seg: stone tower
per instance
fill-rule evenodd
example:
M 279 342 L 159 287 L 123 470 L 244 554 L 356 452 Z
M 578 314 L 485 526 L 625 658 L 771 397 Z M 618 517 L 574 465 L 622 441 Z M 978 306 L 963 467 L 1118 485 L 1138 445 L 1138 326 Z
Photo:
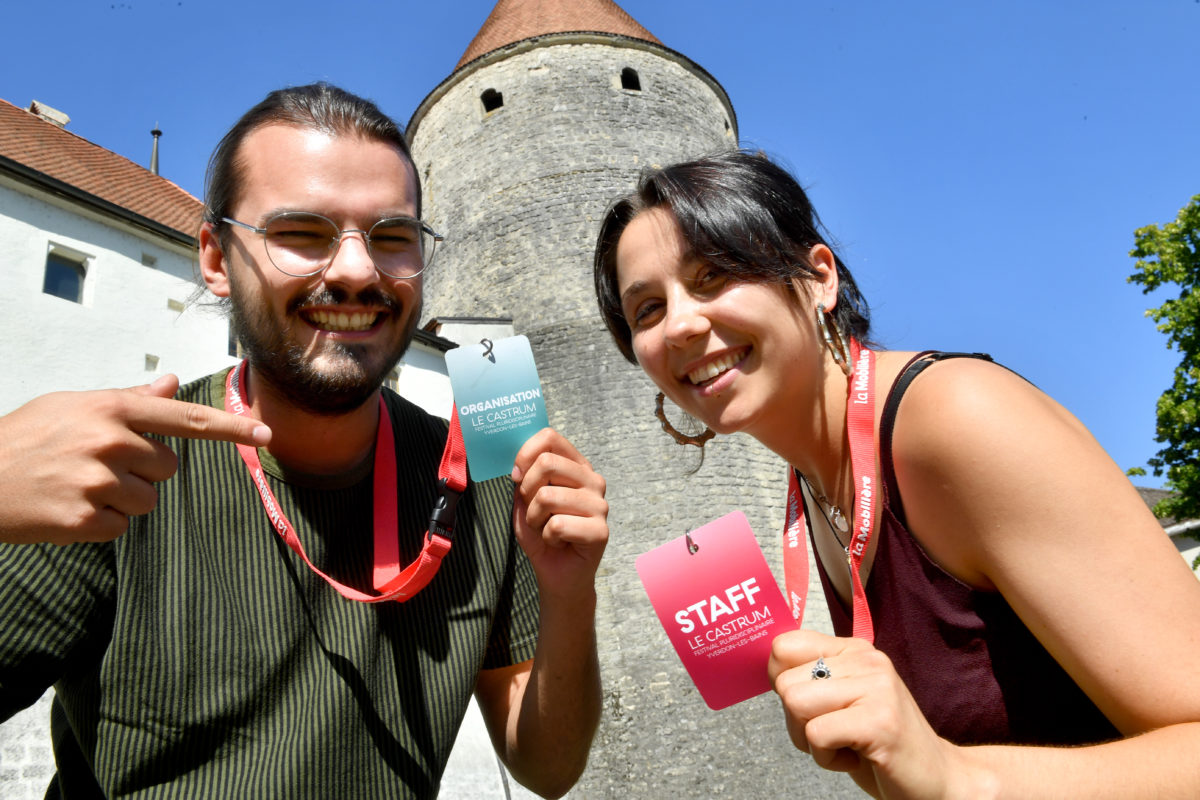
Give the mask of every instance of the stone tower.
M 611 537 L 598 580 L 597 636 L 606 698 L 604 717 L 588 770 L 572 797 L 720 797 L 741 789 L 749 796 L 806 795 L 836 796 L 851 785 L 843 778 L 823 773 L 789 745 L 777 700 L 771 693 L 717 713 L 709 710 L 691 683 L 655 617 L 635 572 L 635 556 L 736 508 L 745 511 L 777 575 L 786 471 L 779 459 L 746 436 L 721 437 L 709 444 L 703 464 L 664 435 L 653 416 L 654 388 L 639 370 L 623 361 L 601 322 L 592 286 L 591 263 L 599 219 L 612 199 L 631 190 L 641 169 L 737 146 L 736 116 L 725 90 L 702 67 L 664 45 L 610 0 L 500 0 L 452 72 L 416 109 L 407 130 L 425 190 L 424 218 L 447 238 L 426 281 L 426 317 L 512 318 L 514 330 L 529 337 L 537 361 L 551 424 L 568 436 L 608 480 Z M 808 618 L 828 619 L 815 587 Z

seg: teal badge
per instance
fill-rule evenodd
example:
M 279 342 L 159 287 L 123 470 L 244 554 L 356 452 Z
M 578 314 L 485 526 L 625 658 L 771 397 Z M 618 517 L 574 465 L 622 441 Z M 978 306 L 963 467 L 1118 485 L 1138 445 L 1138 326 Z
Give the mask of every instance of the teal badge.
M 446 364 L 467 452 L 471 480 L 480 481 L 511 473 L 517 453 L 525 441 L 548 424 L 541 386 L 528 339 L 522 335 L 494 341 L 484 340 L 481 344 L 461 346 L 446 353 Z

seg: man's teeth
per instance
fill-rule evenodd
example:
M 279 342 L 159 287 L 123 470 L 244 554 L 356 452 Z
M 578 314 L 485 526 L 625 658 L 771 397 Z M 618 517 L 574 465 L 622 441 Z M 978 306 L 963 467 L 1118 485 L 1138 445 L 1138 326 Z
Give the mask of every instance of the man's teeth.
M 740 361 L 745 355 L 745 351 L 730 353 L 688 373 L 689 380 L 694 384 L 699 384 L 716 377 Z
M 349 314 L 342 312 L 331 312 L 319 310 L 312 312 L 308 315 L 311 321 L 323 329 L 334 331 L 364 331 L 369 329 L 374 325 L 378 315 L 377 313 L 363 313 L 357 312 Z

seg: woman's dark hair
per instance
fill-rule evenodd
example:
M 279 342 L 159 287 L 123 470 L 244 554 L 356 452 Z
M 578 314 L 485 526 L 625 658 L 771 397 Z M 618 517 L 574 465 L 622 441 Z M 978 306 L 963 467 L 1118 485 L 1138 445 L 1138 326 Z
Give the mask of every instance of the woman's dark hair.
M 814 276 L 807 256 L 813 245 L 829 244 L 819 232 L 823 227 L 804 190 L 789 173 L 762 155 L 742 151 L 731 151 L 647 172 L 641 178 L 635 192 L 612 205 L 604 217 L 597 242 L 594 263 L 594 280 L 601 314 L 622 355 L 635 364 L 631 330 L 622 312 L 617 277 L 616 251 L 621 234 L 639 213 L 654 208 L 664 208 L 672 214 L 694 255 L 739 281 L 787 284 Z M 848 269 L 834 250 L 839 283 L 838 302 L 832 312 L 841 333 L 866 342 L 869 329 L 869 309 Z
M 354 134 L 395 146 L 412 165 L 413 160 L 402 130 L 372 102 L 329 84 L 321 82 L 309 85 L 276 90 L 242 116 L 220 141 L 209 161 L 205 183 L 205 219 L 222 229 L 221 218 L 229 216 L 240 192 L 243 166 L 239 159 L 239 148 L 248 135 L 264 125 L 282 124 L 339 135 Z M 416 182 L 417 214 L 420 215 L 420 180 L 414 164 L 413 171 Z

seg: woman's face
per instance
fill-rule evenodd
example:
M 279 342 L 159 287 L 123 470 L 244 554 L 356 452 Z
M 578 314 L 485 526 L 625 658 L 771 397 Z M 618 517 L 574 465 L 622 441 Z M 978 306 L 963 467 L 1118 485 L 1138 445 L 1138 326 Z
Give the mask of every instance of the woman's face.
M 632 332 L 633 351 L 643 369 L 672 401 L 719 433 L 742 431 L 754 435 L 761 426 L 778 424 L 805 399 L 797 395 L 823 367 L 822 343 L 817 341 L 812 290 L 825 294 L 823 283 L 805 283 L 803 300 L 788 286 L 740 281 L 727 277 L 691 253 L 670 211 L 660 207 L 641 212 L 626 228 L 616 247 L 617 281 L 622 310 Z

